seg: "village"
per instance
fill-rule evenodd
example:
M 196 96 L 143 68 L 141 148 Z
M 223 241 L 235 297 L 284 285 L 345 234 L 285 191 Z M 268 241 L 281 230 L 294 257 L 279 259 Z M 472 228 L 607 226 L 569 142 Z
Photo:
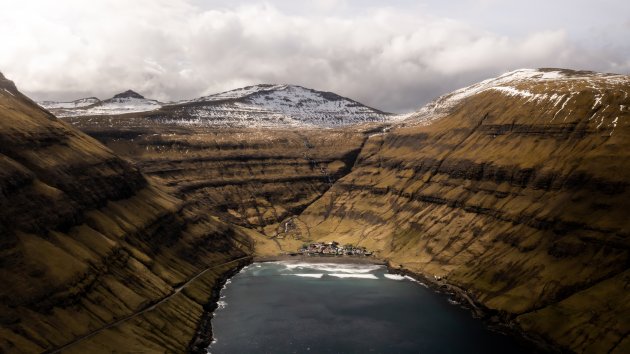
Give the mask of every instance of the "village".
M 333 241 L 333 242 L 324 243 L 320 242 L 305 244 L 298 250 L 299 254 L 310 256 L 371 256 L 372 252 L 368 251 L 365 247 L 359 247 L 348 244 L 342 246 L 337 242 Z

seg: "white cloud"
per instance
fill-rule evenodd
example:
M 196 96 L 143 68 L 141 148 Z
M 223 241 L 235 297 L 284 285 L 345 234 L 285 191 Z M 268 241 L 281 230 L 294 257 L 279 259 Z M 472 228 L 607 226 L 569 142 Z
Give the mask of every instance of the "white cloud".
M 131 88 L 151 97 L 168 100 L 193 97 L 255 83 L 291 83 L 337 92 L 378 108 L 397 111 L 415 109 L 431 98 L 460 86 L 518 67 L 571 66 L 588 67 L 587 57 L 601 67 L 627 68 L 629 64 L 576 54 L 580 50 L 571 44 L 564 30 L 537 31 L 515 38 L 473 27 L 461 21 L 435 17 L 393 8 L 373 8 L 350 15 L 316 15 L 290 14 L 268 4 L 260 5 L 219 6 L 203 10 L 184 0 L 92 1 L 10 1 L 6 11 L 0 12 L 0 69 L 24 91 L 38 98 L 72 99 L 89 94 L 105 98 L 118 91 Z M 322 9 L 348 7 L 345 1 L 321 0 L 316 5 Z

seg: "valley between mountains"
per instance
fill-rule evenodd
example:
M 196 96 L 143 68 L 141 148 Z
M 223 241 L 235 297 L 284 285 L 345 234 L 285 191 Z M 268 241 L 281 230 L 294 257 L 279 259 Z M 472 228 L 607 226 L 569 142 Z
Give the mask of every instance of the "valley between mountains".
M 88 98 L 72 102 L 43 102 L 40 106 L 19 92 L 13 83 L 0 76 L 0 113 L 1 263 L 0 352 L 109 352 L 116 348 L 162 352 L 202 351 L 208 342 L 208 315 L 223 278 L 254 256 L 271 256 L 293 251 L 309 241 L 335 241 L 367 247 L 394 268 L 460 291 L 494 321 L 510 326 L 551 349 L 583 353 L 630 353 L 630 122 L 630 76 L 558 69 L 521 69 L 444 95 L 412 114 L 399 115 L 383 112 L 335 94 L 289 85 L 259 85 L 167 105 L 128 91 L 107 100 Z

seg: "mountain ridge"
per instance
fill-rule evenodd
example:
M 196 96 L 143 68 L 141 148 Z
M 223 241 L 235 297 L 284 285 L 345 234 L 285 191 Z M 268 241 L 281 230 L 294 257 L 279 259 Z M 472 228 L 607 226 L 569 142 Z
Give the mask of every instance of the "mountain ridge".
M 519 69 L 505 73 L 497 77 L 484 80 L 479 82 L 443 95 L 428 103 L 416 112 L 411 113 L 405 123 L 418 124 L 428 120 L 439 118 L 449 113 L 467 98 L 491 90 L 496 90 L 507 96 L 518 96 L 526 98 L 525 102 L 534 101 L 548 101 L 553 103 L 553 107 L 566 105 L 580 90 L 600 90 L 609 83 L 624 84 L 630 84 L 630 76 L 620 74 L 604 73 L 582 70 L 574 70 L 558 68 L 542 68 L 538 69 Z M 558 88 L 558 83 L 565 83 L 572 86 L 569 90 L 563 89 L 563 94 L 546 92 L 554 88 L 547 85 L 553 85 Z M 580 83 L 577 87 L 573 87 L 575 83 Z
M 147 99 L 133 91 L 119 94 L 107 100 L 93 102 L 85 99 L 69 102 L 39 102 L 42 106 L 62 118 L 89 116 L 116 116 L 134 113 L 146 117 L 157 123 L 187 126 L 231 126 L 276 127 L 302 126 L 311 127 L 330 127 L 366 123 L 398 121 L 400 116 L 366 106 L 354 100 L 330 92 L 311 89 L 296 85 L 259 84 L 187 100 L 165 103 Z

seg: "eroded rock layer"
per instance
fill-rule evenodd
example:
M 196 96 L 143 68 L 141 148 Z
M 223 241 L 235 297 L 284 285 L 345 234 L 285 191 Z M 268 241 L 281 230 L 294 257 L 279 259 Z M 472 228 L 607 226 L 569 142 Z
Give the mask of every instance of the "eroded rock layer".
M 335 130 L 308 129 L 294 130 L 260 129 L 180 129 L 172 130 L 155 127 L 150 131 L 131 130 L 124 132 L 90 128 L 85 130 L 119 153 L 136 161 L 143 172 L 161 184 L 171 188 L 173 193 L 186 200 L 188 208 L 218 215 L 225 221 L 262 232 L 270 236 L 282 237 L 289 230 L 286 224 L 331 187 L 335 181 L 349 172 L 353 165 L 367 136 L 361 129 Z

